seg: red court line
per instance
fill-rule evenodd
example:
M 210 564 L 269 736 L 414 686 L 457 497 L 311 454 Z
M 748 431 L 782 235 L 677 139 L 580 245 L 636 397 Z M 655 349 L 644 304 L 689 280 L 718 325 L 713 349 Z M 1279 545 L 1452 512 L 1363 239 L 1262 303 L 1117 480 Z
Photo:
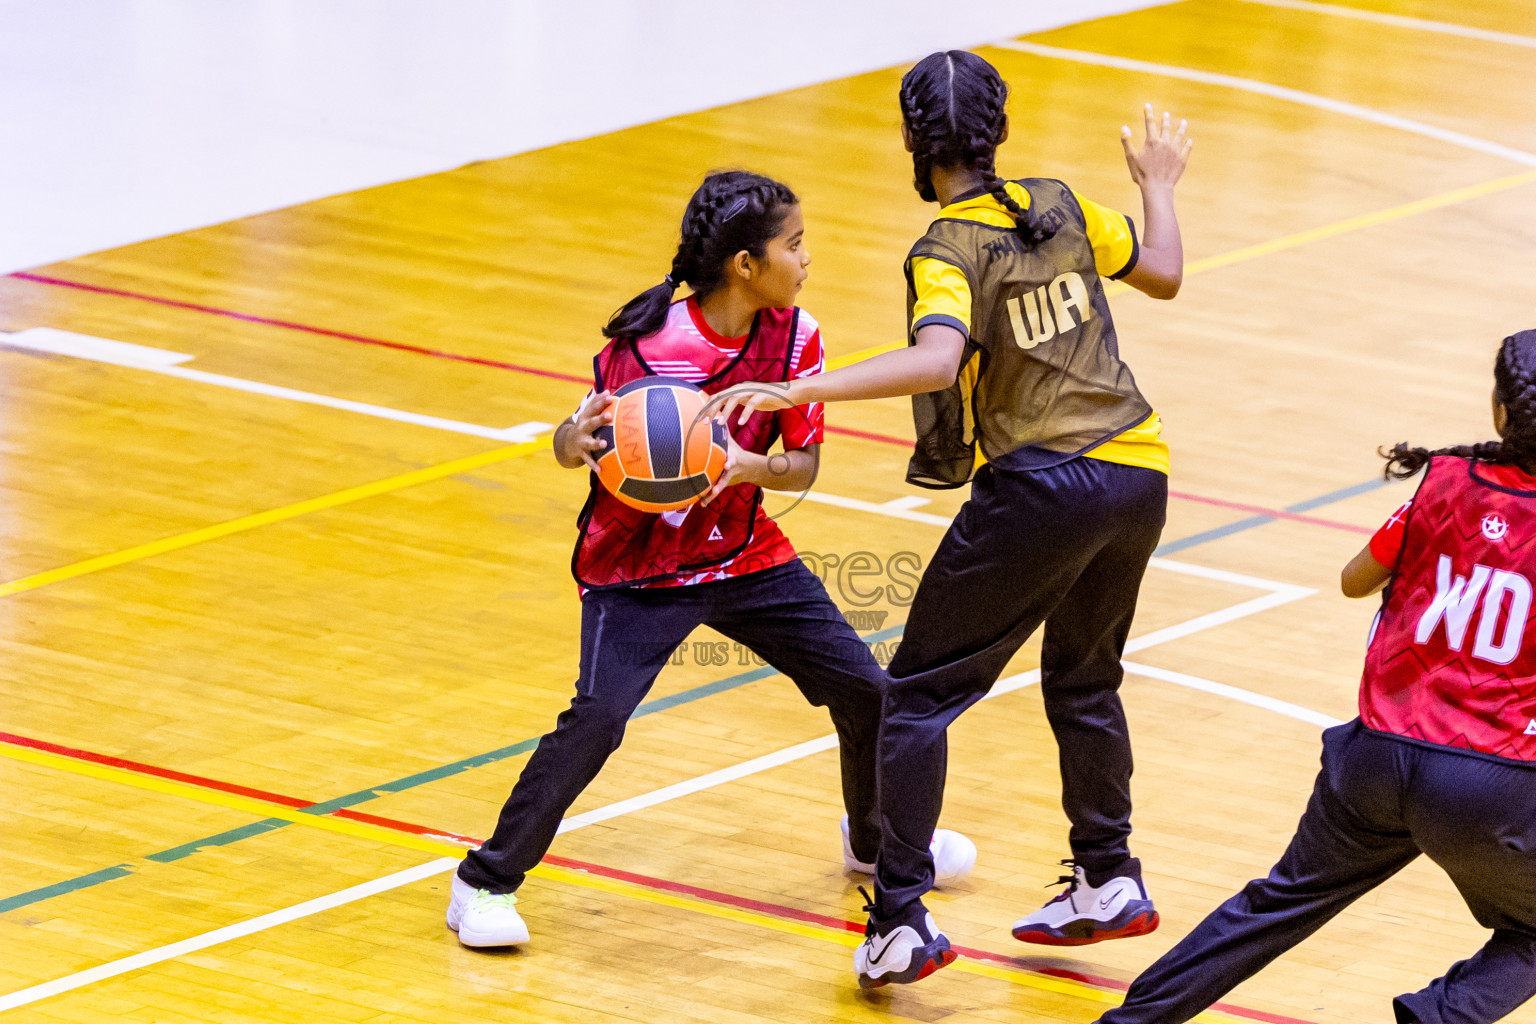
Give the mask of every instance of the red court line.
M 855 933 L 863 933 L 865 926 L 861 923 L 777 904 L 568 858 L 548 854 L 541 860 L 552 865 L 597 875 L 768 915 Z M 1128 982 L 1055 967 L 1030 965 L 1030 957 L 1014 957 L 986 950 L 954 945 L 953 949 L 964 957 L 995 963 L 1030 973 L 1066 979 L 1093 987 L 1123 992 L 1129 988 Z M 1273 1024 L 1311 1024 L 1301 1019 L 1218 1002 L 1210 1007 L 1230 1014 Z
M 433 349 L 234 311 L 226 309 L 181 301 L 120 289 L 93 285 L 21 271 L 8 274 L 13 278 L 100 294 L 134 299 L 174 308 L 204 313 L 250 323 L 276 327 L 438 358 L 503 369 L 576 383 L 590 385 L 590 379 L 561 372 Z
M 1280 510 L 1169 490 L 1169 496 L 1185 500 L 1257 514 L 1368 535 L 1372 535 L 1375 531 L 1371 528 Z
M 746 897 L 555 855 L 547 855 L 541 860 L 552 865 L 777 917 L 857 933 L 865 928 L 861 923 Z M 141 762 L 0 731 L 0 743 L 41 750 L 76 759 L 203 787 L 211 790 L 254 798 L 297 809 L 314 806 L 316 802 Z M 1121 992 L 1129 988 L 1126 982 L 1055 967 L 1029 965 L 1030 958 L 1013 957 L 981 949 L 953 946 L 961 955 L 1037 974 L 1071 980 L 1094 987 Z M 408 834 L 454 840 L 477 848 L 483 840 L 435 828 L 344 809 L 329 812 L 332 816 L 365 822 Z M 1312 1024 L 1305 1020 L 1218 1002 L 1213 1009 L 1270 1024 Z
M 260 800 L 300 810 L 314 806 L 313 802 L 290 796 L 73 747 L 0 731 L 0 741 L 16 746 L 40 750 L 75 759 Z M 342 808 L 329 812 L 331 816 L 353 820 L 397 831 L 452 840 L 471 847 L 479 846 L 483 840 L 439 829 L 430 829 L 393 819 Z
M 433 357 L 501 369 L 590 386 L 590 378 L 556 371 L 428 348 L 199 304 L 121 289 L 95 285 L 18 270 L 6 276 L 35 283 L 142 301 L 169 307 L 224 317 L 244 322 L 274 327 Z M 1169 491 L 1171 497 L 1304 523 L 1364 534 L 1374 533 L 1371 529 L 1320 518 L 1173 491 Z M 913 441 L 889 435 L 827 424 L 826 432 L 910 448 Z
M 433 349 L 288 321 L 120 289 L 83 283 L 20 270 L 6 276 L 37 283 L 138 300 L 174 308 L 220 316 L 244 322 L 275 327 L 422 355 L 519 372 L 589 386 L 592 381 L 586 377 L 513 363 Z M 888 435 L 828 425 L 824 428 L 829 432 L 903 446 L 910 448 L 912 442 Z

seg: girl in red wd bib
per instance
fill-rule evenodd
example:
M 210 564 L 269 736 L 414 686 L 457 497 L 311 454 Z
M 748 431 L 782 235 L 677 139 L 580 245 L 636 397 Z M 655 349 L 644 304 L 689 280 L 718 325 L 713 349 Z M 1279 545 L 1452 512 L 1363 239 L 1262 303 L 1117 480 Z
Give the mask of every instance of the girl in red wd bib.
M 611 393 L 632 381 L 655 375 L 683 378 L 711 394 L 746 380 L 786 381 L 819 373 L 824 365 L 817 321 L 793 305 L 809 266 L 798 199 L 785 185 L 759 175 L 735 171 L 710 174 L 687 205 L 677 252 L 665 280 L 622 306 L 603 331 L 609 342 L 596 357 L 594 389 L 554 437 L 555 458 L 566 468 L 591 467 L 590 494 L 581 513 L 572 567 L 583 597 L 580 672 L 573 701 L 531 756 L 504 807 L 491 840 L 469 854 L 454 878 L 447 922 L 466 946 L 513 946 L 529 939 L 513 894 L 553 841 L 564 814 L 622 740 L 626 724 L 671 656 L 697 626 L 708 625 L 787 675 L 813 704 L 828 707 L 838 734 L 843 775 L 845 867 L 870 872 L 882 839 L 875 789 L 876 742 L 886 676 L 761 503 L 762 487 L 802 492 L 814 481 L 823 429 L 820 403 L 757 414 L 733 428 L 725 471 L 703 501 L 676 512 L 648 513 L 624 505 L 599 485 L 593 455 L 607 445 Z M 933 855 L 958 878 L 974 857 L 974 847 L 956 834 L 935 834 Z M 674 302 L 675 289 L 686 282 L 693 294 Z
M 1536 575 L 1536 330 L 1506 337 L 1496 359 L 1492 417 L 1501 440 L 1432 451 L 1398 444 L 1388 456 L 1387 476 L 1403 479 L 1425 470 L 1419 488 L 1342 571 L 1341 585 L 1347 597 L 1385 593 L 1368 643 L 1357 720 L 1325 731 L 1322 772 L 1292 844 L 1269 874 L 1226 902 L 1131 986 L 1125 1004 L 1101 1017 L 1103 1024 L 1171 1024 L 1187 1020 L 1423 853 L 1447 870 L 1478 922 L 1494 931 L 1486 946 L 1427 987 L 1392 1001 L 1397 1022 L 1480 1024 L 1502 1019 L 1536 993 L 1536 629 L 1531 625 L 1532 585 Z

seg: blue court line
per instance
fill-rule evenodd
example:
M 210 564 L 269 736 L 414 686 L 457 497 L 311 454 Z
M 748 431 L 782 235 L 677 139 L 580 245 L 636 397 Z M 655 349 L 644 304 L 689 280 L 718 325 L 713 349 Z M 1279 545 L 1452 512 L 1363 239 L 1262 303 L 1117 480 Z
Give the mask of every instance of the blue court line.
M 322 815 L 498 762 L 533 750 L 540 739 L 536 737 L 303 808 L 304 812 Z M 779 674 L 770 666 L 764 666 L 641 704 L 630 720 L 663 711 Z M 1 913 L 134 874 L 133 865 L 121 864 L 0 900 Z M 227 845 L 288 826 L 292 823 L 282 819 L 267 819 L 145 856 L 146 861 L 169 863 L 188 857 L 203 849 Z M 1280 520 L 1271 515 L 1257 515 L 1160 545 L 1153 554 L 1166 555 Z M 1388 481 L 1371 480 L 1285 507 L 1284 511 L 1299 514 L 1384 487 Z M 903 626 L 893 626 L 864 637 L 867 644 L 898 637 L 903 631 Z
M 1159 556 L 1170 554 L 1280 520 L 1273 515 L 1259 514 L 1183 538 L 1161 544 L 1153 553 Z M 1282 511 L 1299 514 L 1339 501 L 1376 490 L 1387 485 L 1390 481 L 1375 479 L 1341 489 L 1285 507 Z
M 323 815 L 389 794 L 404 791 L 529 752 L 536 747 L 541 737 L 533 737 L 522 741 L 302 808 L 301 812 Z M 631 721 L 780 674 L 769 665 L 701 685 L 641 704 L 631 716 Z M 122 864 L 0 899 L 0 913 L 12 910 L 132 874 L 135 870 L 131 864 Z M 170 863 L 192 855 L 203 849 L 223 846 L 292 825 L 288 820 L 272 818 L 202 838 L 145 856 L 146 861 Z M 903 626 L 892 626 L 864 637 L 865 643 L 874 643 L 900 636 Z

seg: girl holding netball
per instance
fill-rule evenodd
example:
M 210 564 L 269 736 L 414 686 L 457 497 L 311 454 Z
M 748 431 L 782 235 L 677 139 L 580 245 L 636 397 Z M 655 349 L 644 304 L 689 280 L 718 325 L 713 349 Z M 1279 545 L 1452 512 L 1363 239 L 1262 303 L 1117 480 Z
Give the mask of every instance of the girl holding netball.
M 1506 337 L 1496 357 L 1492 420 L 1501 440 L 1429 451 L 1399 443 L 1388 456 L 1387 477 L 1406 478 L 1425 470 L 1417 492 L 1343 569 L 1343 594 L 1359 599 L 1385 589 L 1367 649 L 1357 719 L 1324 732 L 1321 774 L 1291 844 L 1270 872 L 1224 903 L 1133 983 L 1123 1006 L 1102 1016 L 1102 1024 L 1176 1024 L 1191 1018 L 1423 853 L 1447 871 L 1479 923 L 1494 933 L 1481 950 L 1423 989 L 1392 1001 L 1398 1024 L 1484 1024 L 1503 1018 L 1536 994 L 1536 632 L 1531 620 L 1536 540 L 1536 329 Z
M 950 962 L 954 954 L 920 899 L 935 880 L 926 840 L 941 812 L 948 724 L 989 690 L 1015 652 L 1043 623 L 1042 686 L 1047 715 L 1058 742 L 1073 869 L 1066 892 L 1015 924 L 1014 935 L 1025 941 L 1072 945 L 1151 931 L 1158 920 L 1129 847 L 1131 751 L 1118 691 L 1123 650 L 1143 573 L 1165 520 L 1168 456 L 1157 418 L 1122 359 L 1101 279 L 1117 278 L 1156 298 L 1173 298 L 1181 285 L 1183 260 L 1172 192 L 1190 153 L 1183 126 L 1146 115 L 1146 146 L 1137 153 L 1125 128 L 1122 141 L 1131 175 L 1142 191 L 1146 233 L 1138 241 L 1131 219 L 1080 197 L 1060 181 L 1036 178 L 1005 182 L 995 171 L 995 151 L 1008 135 L 1007 87 L 991 64 L 967 51 L 931 54 L 904 76 L 900 91 L 904 139 L 913 156 L 916 189 L 940 214 L 907 258 L 909 347 L 816 377 L 740 388 L 724 396 L 719 410 L 726 418 L 812 403 L 913 395 L 917 440 L 907 479 L 922 486 L 973 488 L 922 577 L 896 657 L 879 741 L 884 832 L 865 942 L 856 950 L 855 967 L 862 986 L 913 981 Z
M 595 388 L 554 437 L 555 456 L 563 467 L 594 469 L 572 564 L 583 597 L 580 669 L 575 698 L 534 751 L 504 807 L 491 840 L 469 854 L 454 878 L 447 922 L 466 946 L 499 946 L 527 942 L 528 932 L 515 907 L 515 892 L 550 846 L 564 814 L 622 740 L 625 725 L 676 648 L 700 625 L 709 625 L 787 675 L 813 704 L 828 706 L 839 737 L 843 775 L 845 867 L 868 872 L 881 844 L 876 806 L 876 739 L 885 674 L 761 504 L 762 488 L 805 490 L 816 476 L 823 413 L 820 405 L 755 414 L 734 425 L 726 469 L 704 501 L 675 512 L 649 513 L 625 505 L 598 484 L 594 457 L 612 438 L 609 398 L 621 386 L 658 373 L 686 380 L 711 393 L 746 380 L 788 381 L 818 374 L 824 362 L 817 322 L 794 304 L 810 263 L 798 199 L 786 186 L 760 175 L 735 171 L 710 174 L 687 204 L 676 255 L 664 281 L 624 304 L 603 330 L 610 341 L 594 359 Z M 975 847 L 954 832 L 930 835 L 942 870 L 958 878 L 971 865 Z M 685 282 L 693 293 L 674 302 L 674 290 Z

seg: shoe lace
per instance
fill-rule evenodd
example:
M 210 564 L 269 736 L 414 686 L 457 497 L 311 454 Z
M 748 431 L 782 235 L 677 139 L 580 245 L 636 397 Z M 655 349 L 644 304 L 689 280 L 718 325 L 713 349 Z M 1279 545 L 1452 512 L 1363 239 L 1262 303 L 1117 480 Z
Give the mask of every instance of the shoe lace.
M 517 902 L 517 896 L 513 893 L 496 894 L 485 890 L 477 890 L 471 900 L 471 904 L 480 910 L 511 909 Z
M 1071 869 L 1071 873 L 1060 876 L 1055 882 L 1047 883 L 1044 887 L 1048 888 L 1058 885 L 1065 884 L 1069 887 L 1055 898 L 1062 899 L 1075 892 L 1080 883 L 1077 871 L 1077 862 L 1073 859 L 1069 858 L 1061 860 L 1060 864 Z
M 873 934 L 875 926 L 874 921 L 874 913 L 876 909 L 875 900 L 865 888 L 861 885 L 857 887 L 858 891 L 864 899 L 863 911 L 867 916 L 865 936 L 867 937 Z

